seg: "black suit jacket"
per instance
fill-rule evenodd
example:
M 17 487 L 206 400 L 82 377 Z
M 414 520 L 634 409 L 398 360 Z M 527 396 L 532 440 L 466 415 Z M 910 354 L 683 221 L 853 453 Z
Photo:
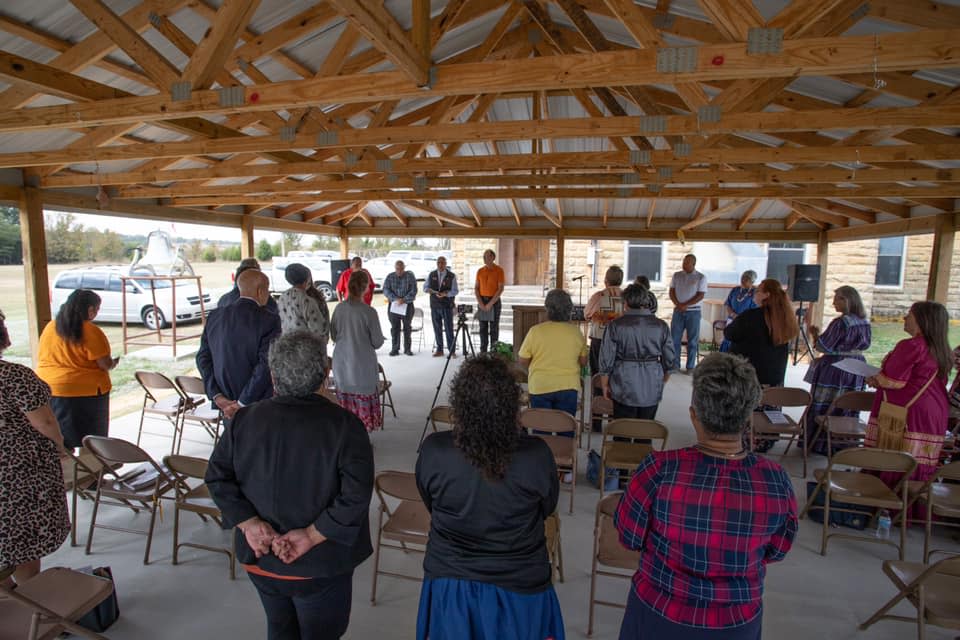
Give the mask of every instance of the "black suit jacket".
M 253 299 L 241 298 L 227 307 L 215 309 L 208 317 L 196 358 L 196 363 L 205 385 L 208 397 L 212 400 L 220 393 L 230 400 L 237 400 L 244 406 L 272 396 L 273 392 L 267 361 L 269 345 L 281 332 L 281 325 L 279 316 L 260 306 Z
M 221 438 L 211 457 L 205 480 L 212 497 L 224 515 L 223 526 L 228 528 L 256 516 L 268 522 L 280 534 L 312 524 L 328 539 L 289 565 L 284 564 L 272 553 L 257 559 L 239 528 L 235 533 L 237 555 L 242 564 L 255 564 L 265 570 L 282 575 L 308 577 L 331 577 L 351 571 L 372 553 L 368 516 L 374 480 L 374 464 L 371 444 L 362 422 L 355 416 L 321 396 L 312 395 L 307 397 L 278 396 L 241 409 Z

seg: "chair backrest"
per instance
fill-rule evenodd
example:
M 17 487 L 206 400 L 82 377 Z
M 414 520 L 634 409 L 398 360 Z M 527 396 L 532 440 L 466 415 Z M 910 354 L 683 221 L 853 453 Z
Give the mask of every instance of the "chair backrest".
M 807 407 L 811 402 L 811 397 L 809 392 L 804 389 L 791 387 L 769 387 L 762 390 L 761 403 L 765 405 L 770 405 L 780 407 Z
M 387 377 L 386 379 L 385 371 L 382 365 L 383 364 L 378 363 L 378 371 L 382 381 L 387 383 Z
M 834 454 L 831 460 L 830 467 L 841 466 L 850 466 L 868 470 L 879 471 L 900 472 L 909 475 L 916 466 L 916 460 L 906 452 L 865 447 L 844 449 Z
M 560 410 L 553 409 L 527 408 L 522 411 L 520 415 L 521 426 L 526 429 L 547 432 L 555 434 L 564 433 L 576 433 L 578 424 L 575 418 L 570 414 Z
M 602 387 L 601 380 L 604 374 L 595 374 L 591 376 L 590 384 L 591 394 L 595 397 L 597 396 L 596 391 Z
M 828 416 L 837 410 L 853 411 L 862 412 L 871 410 L 874 402 L 875 392 L 869 391 L 849 391 L 836 397 L 827 413 Z
M 605 436 L 610 437 L 621 437 L 633 439 L 656 439 L 661 441 L 660 450 L 665 448 L 669 432 L 666 426 L 659 421 L 642 419 L 626 419 L 622 418 L 612 420 L 606 425 Z
M 208 460 L 201 458 L 176 454 L 177 455 L 168 455 L 163 458 L 164 465 L 173 472 L 184 477 L 204 480 L 208 465 Z
M 618 533 L 614 525 L 614 516 L 623 492 L 615 492 L 606 495 L 597 504 L 595 517 L 596 559 L 602 565 L 629 570 L 637 570 L 641 553 L 624 548 L 620 542 Z
M 423 310 L 419 308 L 415 308 L 414 311 L 413 318 L 411 322 L 411 331 L 417 331 L 422 330 L 424 322 L 424 314 Z
M 415 501 L 423 501 L 417 487 L 414 473 L 387 470 L 378 473 L 375 478 L 375 488 L 381 500 L 386 496 L 400 500 Z
M 960 460 L 945 464 L 938 469 L 934 477 L 935 480 L 942 479 L 960 481 Z
M 445 405 L 437 405 L 430 411 L 430 419 L 435 429 L 436 429 L 437 424 L 444 424 L 452 426 L 453 424 L 452 407 Z
M 133 443 L 118 438 L 88 435 L 83 438 L 83 446 L 96 456 L 101 462 L 107 464 L 115 463 L 126 464 L 130 463 L 155 462 L 148 453 Z
M 205 396 L 206 392 L 204 384 L 202 379 L 195 376 L 181 375 L 175 377 L 175 384 L 182 390 L 184 394 L 194 396 Z
M 148 371 L 138 371 L 134 373 L 136 379 L 150 397 L 156 399 L 156 392 L 162 391 L 171 390 L 182 396 L 182 392 L 178 386 L 166 376 L 158 372 Z

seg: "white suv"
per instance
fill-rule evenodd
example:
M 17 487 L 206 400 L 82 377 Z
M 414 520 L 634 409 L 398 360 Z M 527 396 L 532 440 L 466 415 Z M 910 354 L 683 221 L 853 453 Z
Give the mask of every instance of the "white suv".
M 91 267 L 70 269 L 62 272 L 57 276 L 51 291 L 51 305 L 54 316 L 72 292 L 77 289 L 87 289 L 95 291 L 101 297 L 101 305 L 97 320 L 121 323 L 123 319 L 123 297 L 121 276 L 129 274 L 128 267 L 112 266 Z M 157 280 L 152 283 L 155 289 L 156 307 L 151 292 L 151 281 L 144 279 L 127 280 L 126 307 L 126 321 L 131 322 L 141 322 L 150 329 L 167 326 L 174 313 L 172 283 L 168 280 Z M 197 284 L 190 279 L 176 283 L 176 316 L 178 322 L 201 318 L 201 310 Z M 203 293 L 204 310 L 208 313 L 217 305 L 208 292 Z

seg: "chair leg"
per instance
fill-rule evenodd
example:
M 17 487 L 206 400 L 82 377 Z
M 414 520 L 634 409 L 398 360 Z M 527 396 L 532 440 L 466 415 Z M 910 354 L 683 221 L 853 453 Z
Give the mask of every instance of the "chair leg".
M 822 486 L 818 483 L 811 494 L 808 498 L 806 503 L 803 509 L 799 515 L 799 519 L 803 519 L 805 517 L 812 506 L 818 492 L 822 490 Z
M 71 546 L 73 547 L 77 546 L 78 510 L 78 503 L 76 478 L 76 474 L 74 474 L 74 483 L 71 501 L 72 508 L 71 515 L 71 530 L 70 534 L 71 538 Z
M 802 447 L 803 465 L 803 478 L 805 479 L 807 475 L 808 449 L 807 430 L 804 424 L 802 433 L 803 437 Z
M 145 416 L 145 408 L 147 403 L 147 399 L 145 395 L 138 428 L 138 433 L 136 443 L 137 446 L 140 446 L 140 444 Z
M 573 515 L 574 500 L 577 476 L 577 471 L 576 458 L 578 452 L 574 451 L 574 463 L 571 468 L 571 487 L 569 509 L 569 514 Z
M 236 580 L 236 574 L 235 568 L 236 562 L 236 535 L 235 530 L 231 530 L 231 541 L 229 553 L 229 572 L 231 580 Z
M 923 584 L 920 584 L 917 590 L 918 598 L 917 607 L 918 640 L 925 640 L 925 588 Z
M 879 609 L 867 620 L 859 625 L 858 629 L 862 631 L 865 630 L 884 617 L 887 611 L 888 611 L 898 604 L 902 600 L 910 595 L 911 592 L 905 588 L 901 588 L 899 593 L 892 598 Z
M 590 600 L 588 608 L 588 621 L 587 638 L 592 637 L 594 620 L 596 583 L 597 577 L 597 563 L 598 545 L 595 532 L 595 538 L 594 542 L 592 568 L 590 586 Z
M 925 521 L 924 546 L 923 549 L 923 561 L 925 565 L 929 563 L 930 550 L 929 552 L 930 539 L 932 532 L 932 501 L 928 499 L 927 510 Z
M 102 470 L 97 482 L 98 486 L 93 507 L 87 541 L 85 549 L 85 554 L 89 555 L 91 551 L 92 542 L 95 524 L 101 497 L 101 493 L 100 484 L 102 483 L 103 475 Z
M 179 506 L 175 503 L 174 510 L 173 544 L 172 561 L 173 566 L 178 564 L 178 547 L 179 549 L 178 539 L 180 515 L 180 511 Z
M 828 540 L 829 536 L 828 534 L 830 510 L 830 493 L 829 489 L 824 489 L 825 494 L 824 501 L 824 506 L 822 532 L 821 547 L 820 553 L 823 557 L 826 555 Z
M 557 566 L 559 578 L 559 582 L 563 583 L 564 581 L 563 561 L 562 548 L 562 539 L 559 526 L 559 517 L 558 520 L 558 528 L 556 542 Z
M 372 606 L 376 606 L 376 595 L 377 581 L 379 569 L 379 561 L 381 546 L 383 507 L 378 512 L 377 534 L 374 547 L 373 566 L 373 570 L 370 601 Z
M 397 414 L 395 410 L 394 402 L 392 398 L 392 394 L 389 388 L 386 391 L 387 398 L 389 399 L 389 404 L 393 417 L 396 418 Z
M 155 521 L 160 499 L 159 495 L 155 491 L 151 512 L 151 516 L 147 535 L 147 539 L 143 563 L 145 565 L 149 564 L 149 555 L 152 543 Z M 159 484 L 159 479 L 157 481 Z

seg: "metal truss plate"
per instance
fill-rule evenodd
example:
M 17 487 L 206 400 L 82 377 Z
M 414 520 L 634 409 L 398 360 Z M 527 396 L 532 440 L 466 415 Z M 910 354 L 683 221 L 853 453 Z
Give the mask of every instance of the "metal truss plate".
M 317 146 L 331 146 L 339 144 L 339 135 L 337 131 L 322 131 L 317 134 Z
M 658 73 L 668 73 L 672 74 L 681 73 L 688 73 L 696 71 L 698 65 L 699 51 L 697 47 L 668 47 L 658 49 L 656 57 L 656 69 Z
M 667 129 L 667 117 L 662 115 L 658 115 L 656 116 L 644 116 L 640 117 L 640 124 L 639 131 L 641 135 L 660 134 L 665 133 Z
M 783 38 L 784 32 L 782 28 L 769 28 L 753 27 L 748 30 L 747 53 L 752 55 L 773 54 L 780 54 L 783 50 Z
M 222 107 L 234 107 L 243 106 L 245 99 L 245 90 L 243 86 L 234 86 L 230 87 L 224 87 L 218 90 L 219 104 Z
M 643 165 L 650 164 L 651 160 L 651 151 L 647 149 L 640 150 L 630 150 L 630 164 L 636 165 L 645 164 Z

